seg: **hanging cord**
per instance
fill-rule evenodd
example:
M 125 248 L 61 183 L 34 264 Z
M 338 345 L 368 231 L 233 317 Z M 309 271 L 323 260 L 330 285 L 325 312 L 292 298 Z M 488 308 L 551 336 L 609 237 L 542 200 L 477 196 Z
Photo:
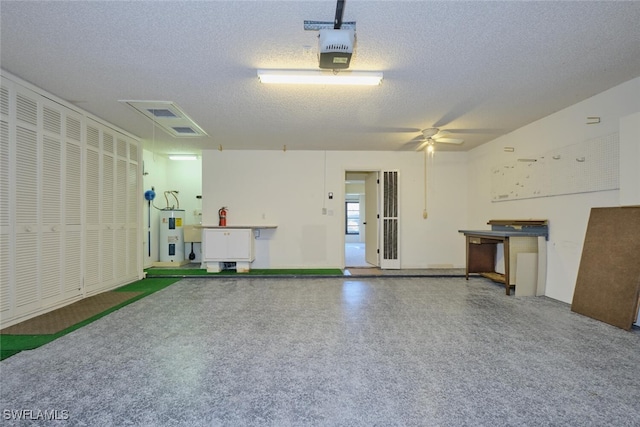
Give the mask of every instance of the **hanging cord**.
M 423 219 L 427 219 L 428 215 L 427 206 L 427 162 L 428 154 L 426 148 L 422 151 L 424 151 L 424 169 L 423 167 L 424 175 L 424 200 Z
M 434 151 L 430 151 L 426 148 L 422 151 L 424 151 L 424 166 L 423 170 L 424 174 L 424 201 L 423 218 L 427 220 L 428 214 L 427 205 L 428 193 L 428 189 L 430 182 L 429 176 L 433 167 L 434 163 L 434 157 L 435 153 Z M 429 162 L 428 160 L 432 160 Z

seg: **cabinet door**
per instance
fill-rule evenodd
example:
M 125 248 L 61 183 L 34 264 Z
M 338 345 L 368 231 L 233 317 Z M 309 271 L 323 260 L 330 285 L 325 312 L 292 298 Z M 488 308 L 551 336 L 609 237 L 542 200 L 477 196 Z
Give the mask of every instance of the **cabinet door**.
M 252 230 L 248 229 L 237 229 L 235 230 L 230 230 L 227 234 L 227 258 L 234 260 L 241 260 L 243 261 L 252 260 L 252 246 L 251 248 L 252 240 L 251 238 L 252 234 Z
M 206 229 L 204 232 L 204 260 L 222 260 L 226 258 L 227 254 L 227 242 L 226 230 L 210 229 Z

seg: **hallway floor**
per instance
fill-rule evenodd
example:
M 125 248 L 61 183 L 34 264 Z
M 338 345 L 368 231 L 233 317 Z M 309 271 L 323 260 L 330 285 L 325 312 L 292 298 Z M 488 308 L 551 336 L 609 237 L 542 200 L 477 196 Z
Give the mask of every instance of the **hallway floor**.
M 365 257 L 365 243 L 353 242 L 346 242 L 345 245 L 345 267 L 374 267 L 374 265 L 367 263 Z
M 501 287 L 483 278 L 341 278 L 300 279 L 231 278 L 227 279 L 185 279 L 35 350 L 22 352 L 1 362 L 1 410 L 59 411 L 69 418 L 54 425 L 149 426 L 301 426 L 311 425 L 388 426 L 509 426 L 522 425 L 638 426 L 640 411 L 637 400 L 640 381 L 640 336 L 571 312 L 568 305 L 543 297 L 505 297 Z

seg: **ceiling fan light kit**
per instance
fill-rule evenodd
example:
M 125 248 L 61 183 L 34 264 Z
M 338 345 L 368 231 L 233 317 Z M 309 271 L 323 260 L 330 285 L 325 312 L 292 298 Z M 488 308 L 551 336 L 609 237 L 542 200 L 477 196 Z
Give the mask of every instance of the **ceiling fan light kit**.
M 430 153 L 434 152 L 436 143 L 453 144 L 457 145 L 462 144 L 464 140 L 456 138 L 451 138 L 450 136 L 453 132 L 445 130 L 441 130 L 437 128 L 428 128 L 421 131 L 423 135 L 424 139 L 417 142 L 421 142 L 416 149 L 416 151 L 420 151 L 425 148 Z
M 287 70 L 265 69 L 258 69 L 257 73 L 259 81 L 266 84 L 308 84 L 331 85 L 355 85 L 376 86 L 381 84 L 383 77 L 383 72 L 367 71 L 343 71 L 339 72 L 318 70 Z

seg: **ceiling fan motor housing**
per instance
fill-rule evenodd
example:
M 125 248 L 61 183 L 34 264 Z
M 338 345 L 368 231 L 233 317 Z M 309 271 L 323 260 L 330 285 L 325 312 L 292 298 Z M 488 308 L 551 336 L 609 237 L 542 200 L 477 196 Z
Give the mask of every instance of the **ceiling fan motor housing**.
M 318 49 L 319 67 L 325 69 L 345 69 L 349 68 L 354 46 L 355 38 L 355 31 L 352 29 L 321 29 L 319 32 L 319 45 Z

